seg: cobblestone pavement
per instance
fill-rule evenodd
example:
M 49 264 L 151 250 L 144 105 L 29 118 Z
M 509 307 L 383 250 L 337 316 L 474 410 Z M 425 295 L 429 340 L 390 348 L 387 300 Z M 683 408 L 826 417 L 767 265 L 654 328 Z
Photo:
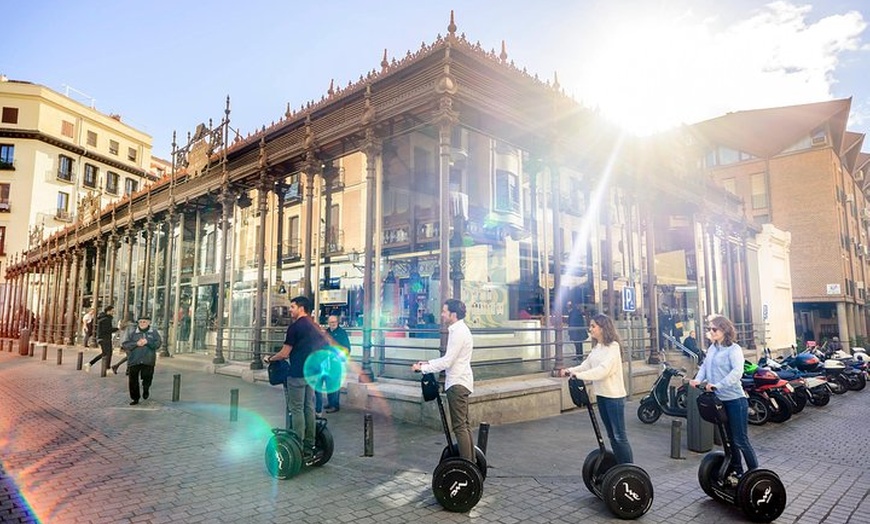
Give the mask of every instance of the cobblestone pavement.
M 271 427 L 282 425 L 283 396 L 280 389 L 201 372 L 208 358 L 183 355 L 159 361 L 150 400 L 129 407 L 124 377 L 75 370 L 75 353 L 67 351 L 63 365 L 2 351 L 0 361 L 0 522 L 62 523 L 331 522 L 378 523 L 435 522 L 530 523 L 618 522 L 584 486 L 579 471 L 585 455 L 596 446 L 587 413 L 578 410 L 540 421 L 491 427 L 488 454 L 490 468 L 481 502 L 466 515 L 443 511 L 431 493 L 431 475 L 444 444 L 442 432 L 375 416 L 375 457 L 363 457 L 363 412 L 346 409 L 328 416 L 337 449 L 327 466 L 306 471 L 290 481 L 275 481 L 264 471 L 263 452 Z M 810 523 L 870 523 L 869 392 L 850 392 L 820 409 L 810 406 L 785 424 L 750 428 L 750 434 L 763 466 L 778 472 L 787 488 L 789 503 L 779 522 Z M 684 460 L 670 459 L 670 422 L 666 417 L 647 427 L 634 416 L 637 400 L 627 406 L 627 424 L 637 463 L 649 472 L 655 488 L 654 506 L 640 521 L 649 523 L 728 522 L 742 519 L 740 511 L 707 498 L 697 484 L 697 467 L 703 455 L 683 450 Z M 230 389 L 239 389 L 240 407 L 238 421 L 230 421 Z M 181 375 L 180 401 L 171 402 L 173 378 Z

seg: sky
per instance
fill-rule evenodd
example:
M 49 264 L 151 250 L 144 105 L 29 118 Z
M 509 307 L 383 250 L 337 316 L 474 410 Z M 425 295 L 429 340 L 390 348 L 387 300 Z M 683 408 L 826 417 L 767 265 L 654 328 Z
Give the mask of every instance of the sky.
M 169 0 L 131 1 L 1 0 L 3 19 L 0 41 L 0 75 L 41 84 L 108 113 L 120 114 L 125 122 L 153 136 L 153 154 L 169 159 L 174 130 L 182 144 L 199 123 L 222 118 L 227 95 L 231 101 L 231 127 L 244 136 L 280 118 L 289 103 L 295 108 L 326 95 L 331 80 L 342 86 L 380 65 L 385 48 L 389 57 L 399 58 L 446 33 L 452 8 L 458 32 L 487 49 L 500 50 L 502 40 L 513 63 L 548 80 L 557 75 L 563 89 L 585 106 L 596 109 L 631 133 L 646 134 L 715 117 L 734 111 L 852 98 L 849 130 L 870 135 L 870 2 L 864 0 L 773 1 L 722 0 L 452 0 L 303 1 L 299 0 Z M 870 138 L 862 149 L 870 151 Z

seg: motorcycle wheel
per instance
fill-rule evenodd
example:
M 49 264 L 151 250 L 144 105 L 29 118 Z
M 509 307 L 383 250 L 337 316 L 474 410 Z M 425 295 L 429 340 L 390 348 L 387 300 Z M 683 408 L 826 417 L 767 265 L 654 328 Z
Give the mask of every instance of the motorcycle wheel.
M 683 385 L 678 387 L 676 391 L 676 395 L 675 402 L 677 407 L 683 410 L 686 410 L 688 405 L 687 398 L 687 386 Z
M 821 407 L 827 405 L 830 401 L 831 396 L 829 392 L 823 389 L 815 393 L 810 397 L 809 402 L 813 405 L 817 407 Z
M 748 400 L 749 406 L 748 423 L 754 425 L 763 425 L 769 420 L 772 408 L 767 400 L 763 397 L 754 393 L 750 393 Z
M 829 377 L 828 382 L 831 390 L 834 394 L 839 395 L 845 394 L 848 390 L 848 382 L 846 378 L 842 375 L 837 375 Z
M 866 385 L 866 379 L 863 372 L 851 376 L 848 388 L 853 391 L 859 391 L 864 389 Z
M 799 388 L 801 389 L 796 389 L 792 396 L 793 401 L 794 399 L 794 413 L 800 413 L 805 407 L 809 399 L 809 395 L 808 390 L 804 387 Z
M 776 408 L 773 409 L 770 416 L 770 420 L 775 423 L 781 423 L 786 421 L 791 418 L 792 412 L 791 403 L 782 392 L 776 391 L 772 391 L 767 394 L 770 396 L 772 403 L 775 402 Z
M 662 412 L 657 403 L 653 400 L 649 399 L 641 402 L 637 410 L 637 415 L 640 421 L 646 424 L 651 424 L 656 422 L 661 416 Z

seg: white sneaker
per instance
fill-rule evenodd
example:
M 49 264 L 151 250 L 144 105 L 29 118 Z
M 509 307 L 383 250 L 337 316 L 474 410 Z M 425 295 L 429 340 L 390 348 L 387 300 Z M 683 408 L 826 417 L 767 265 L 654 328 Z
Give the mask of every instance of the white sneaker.
M 89 363 L 85 363 L 84 366 L 84 370 L 88 373 L 90 373 L 91 368 L 91 364 Z

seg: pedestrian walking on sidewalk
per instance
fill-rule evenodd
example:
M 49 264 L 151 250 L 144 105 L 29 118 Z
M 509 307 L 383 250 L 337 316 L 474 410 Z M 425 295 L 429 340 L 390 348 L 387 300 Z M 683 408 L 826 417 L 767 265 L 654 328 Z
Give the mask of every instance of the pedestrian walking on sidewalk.
M 627 394 L 624 383 L 620 339 L 612 320 L 604 314 L 595 314 L 589 324 L 589 329 L 594 345 L 587 359 L 577 366 L 561 370 L 562 376 L 573 376 L 585 381 L 592 381 L 600 415 L 618 464 L 633 463 L 633 455 L 625 427 L 625 402 Z
M 101 359 L 105 362 L 105 369 L 111 368 L 112 350 L 112 334 L 118 331 L 118 328 L 113 326 L 113 316 L 114 306 L 108 304 L 101 313 L 96 317 L 96 334 L 97 342 L 101 350 L 101 354 L 96 356 L 86 364 L 85 369 L 89 372 L 92 366 Z
M 448 337 L 446 351 L 442 357 L 428 361 L 421 361 L 412 365 L 412 371 L 426 373 L 438 373 L 446 369 L 445 389 L 454 433 L 456 437 L 461 458 L 476 462 L 472 433 L 468 417 L 468 399 L 473 390 L 474 379 L 471 364 L 473 348 L 473 340 L 470 330 L 464 320 L 466 313 L 466 305 L 458 299 L 447 299 L 442 307 L 441 321 L 448 326 Z
M 90 343 L 91 339 L 94 335 L 95 322 L 96 318 L 96 308 L 90 308 L 85 314 L 82 319 L 83 333 L 84 340 L 83 345 L 86 347 L 90 347 Z
M 157 330 L 151 327 L 150 317 L 146 315 L 140 315 L 136 327 L 128 330 L 124 340 L 121 345 L 124 350 L 128 352 L 128 367 L 129 375 L 128 379 L 129 393 L 132 400 L 129 405 L 138 405 L 140 398 L 140 376 L 141 378 L 141 398 L 148 399 L 150 395 L 150 391 L 156 362 L 156 354 L 161 345 L 161 338 Z
M 706 356 L 690 386 L 696 386 L 706 381 L 705 391 L 713 391 L 723 404 L 728 418 L 728 430 L 733 444 L 732 449 L 733 483 L 743 474 L 741 454 L 749 470 L 758 468 L 758 459 L 748 438 L 748 402 L 741 384 L 744 362 L 743 350 L 736 342 L 736 330 L 733 323 L 727 318 L 721 315 L 711 315 L 707 320 L 706 336 L 711 343 L 706 352 Z

